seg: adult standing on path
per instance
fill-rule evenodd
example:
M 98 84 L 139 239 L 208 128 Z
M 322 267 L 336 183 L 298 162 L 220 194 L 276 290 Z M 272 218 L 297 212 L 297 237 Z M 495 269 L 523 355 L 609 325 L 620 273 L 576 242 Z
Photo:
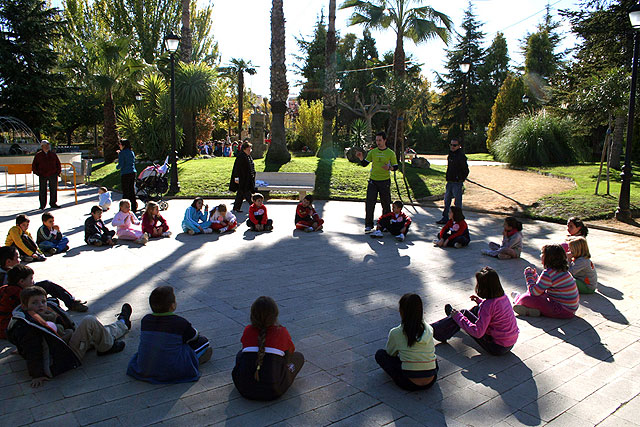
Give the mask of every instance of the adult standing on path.
M 121 139 L 119 143 L 120 150 L 118 150 L 118 163 L 115 169 L 119 169 L 121 174 L 122 198 L 125 199 L 129 199 L 131 204 L 131 209 L 133 212 L 137 212 L 137 204 L 134 185 L 136 176 L 135 159 L 135 155 L 131 148 L 131 144 L 129 140 L 125 139 Z
M 390 170 L 394 171 L 398 169 L 398 162 L 394 151 L 386 147 L 386 135 L 383 131 L 376 134 L 376 143 L 377 147 L 369 151 L 365 160 L 363 152 L 358 151 L 356 154 L 362 166 L 366 166 L 370 163 L 372 163 L 367 189 L 366 200 L 365 233 L 370 233 L 374 225 L 374 213 L 377 200 L 379 194 L 382 207 L 383 215 L 391 212 L 391 195 L 390 190 L 391 186 L 390 175 Z
M 57 193 L 58 177 L 61 172 L 61 165 L 58 156 L 52 151 L 48 140 L 41 140 L 41 149 L 35 155 L 32 164 L 32 172 L 39 177 L 39 192 L 40 210 L 45 209 L 47 202 L 47 184 L 50 192 L 50 204 L 51 208 L 60 208 L 57 204 Z
M 235 160 L 229 185 L 229 191 L 236 191 L 236 195 L 233 207 L 234 212 L 242 212 L 242 205 L 244 199 L 250 204 L 252 203 L 251 196 L 255 189 L 255 179 L 256 175 L 254 162 L 251 156 L 252 144 L 245 141 L 238 152 Z
M 452 198 L 455 198 L 455 206 L 462 208 L 462 202 L 463 184 L 469 174 L 469 170 L 466 156 L 463 151 L 461 144 L 457 139 L 452 139 L 450 145 L 450 151 L 447 158 L 448 164 L 447 163 L 446 180 L 447 181 L 444 199 L 444 206 L 442 218 L 435 223 L 440 224 L 446 224 L 449 220 L 448 216 Z

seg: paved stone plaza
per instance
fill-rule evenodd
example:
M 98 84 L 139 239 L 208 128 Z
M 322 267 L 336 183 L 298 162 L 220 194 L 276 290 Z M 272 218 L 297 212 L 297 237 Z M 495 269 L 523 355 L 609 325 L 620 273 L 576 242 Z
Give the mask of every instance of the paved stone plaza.
M 400 244 L 389 236 L 377 241 L 363 234 L 364 203 L 318 202 L 315 206 L 326 221 L 324 233 L 293 232 L 294 201 L 266 202 L 276 230 L 265 234 L 251 233 L 243 224 L 235 234 L 189 236 L 181 233 L 180 224 L 188 200 L 170 201 L 170 209 L 164 213 L 174 234 L 171 238 L 152 241 L 145 247 L 125 243 L 112 249 L 87 247 L 83 241 L 83 222 L 98 196 L 95 188 L 81 187 L 77 207 L 69 192 L 58 195 L 62 208 L 53 212 L 57 222 L 72 242 L 70 252 L 33 265 L 36 280 L 49 279 L 63 285 L 79 298 L 89 300 L 89 312 L 110 323 L 124 302 L 132 303 L 134 324 L 122 353 L 100 358 L 90 351 L 80 368 L 66 373 L 37 389 L 30 388 L 25 364 L 7 341 L 0 341 L 0 419 L 2 425 L 146 425 L 160 423 L 172 425 L 312 426 L 336 423 L 350 426 L 409 425 L 514 425 L 619 426 L 640 424 L 640 316 L 638 309 L 640 266 L 640 239 L 591 229 L 588 239 L 600 280 L 599 293 L 583 297 L 575 319 L 519 318 L 520 337 L 511 355 L 495 358 L 479 352 L 476 343 L 462 332 L 445 344 L 435 346 L 440 368 L 437 384 L 427 392 L 407 393 L 397 388 L 374 362 L 374 352 L 385 345 L 388 330 L 401 322 L 396 308 L 400 295 L 413 291 L 424 297 L 426 321 L 441 319 L 445 302 L 461 309 L 469 305 L 476 271 L 487 264 L 498 270 L 507 293 L 524 289 L 523 269 L 532 263 L 540 269 L 539 248 L 546 242 L 563 242 L 566 226 L 529 220 L 524 223 L 525 246 L 521 260 L 500 261 L 479 254 L 490 239 L 499 240 L 503 218 L 472 213 L 467 216 L 473 240 L 468 248 L 443 250 L 432 246 L 439 209 L 407 209 L 414 221 L 409 238 Z M 151 289 L 162 284 L 176 288 L 178 311 L 213 342 L 213 359 L 202 367 L 202 378 L 196 383 L 161 386 L 136 381 L 125 375 L 126 364 L 138 347 L 140 318 L 150 311 L 147 300 Z M 233 387 L 231 372 L 252 301 L 260 295 L 271 295 L 280 305 L 280 322 L 286 326 L 307 361 L 291 389 L 279 401 L 262 403 L 244 400 Z M 37 194 L 0 196 L 0 234 L 3 239 L 18 213 L 30 214 L 32 235 L 40 224 Z M 114 208 L 102 217 L 110 223 Z M 209 207 L 221 201 L 208 200 Z

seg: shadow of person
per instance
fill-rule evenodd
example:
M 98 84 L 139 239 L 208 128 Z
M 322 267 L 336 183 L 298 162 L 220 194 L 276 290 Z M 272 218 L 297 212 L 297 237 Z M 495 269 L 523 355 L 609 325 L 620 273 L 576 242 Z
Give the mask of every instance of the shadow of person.
M 600 314 L 606 319 L 621 324 L 626 325 L 630 324 L 628 320 L 615 306 L 606 296 L 597 292 L 592 294 L 584 294 L 580 295 L 580 305 Z M 598 285 L 598 291 L 601 291 L 601 285 Z M 616 290 L 612 288 L 607 288 L 610 289 Z
M 610 299 L 618 300 L 622 300 L 623 298 L 624 293 L 615 288 L 607 286 L 599 282 L 598 281 L 597 288 L 598 292 Z

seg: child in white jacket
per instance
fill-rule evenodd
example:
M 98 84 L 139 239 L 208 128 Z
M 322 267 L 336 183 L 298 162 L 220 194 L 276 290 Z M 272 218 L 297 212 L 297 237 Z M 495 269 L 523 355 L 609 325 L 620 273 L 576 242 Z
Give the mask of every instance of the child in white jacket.
M 237 220 L 234 214 L 227 210 L 226 204 L 219 204 L 211 214 L 209 220 L 211 223 L 211 229 L 220 233 L 223 233 L 234 230 L 237 226 Z
M 522 223 L 514 217 L 509 217 L 505 218 L 502 245 L 491 241 L 489 244 L 489 249 L 482 250 L 482 254 L 503 259 L 519 258 L 522 250 Z

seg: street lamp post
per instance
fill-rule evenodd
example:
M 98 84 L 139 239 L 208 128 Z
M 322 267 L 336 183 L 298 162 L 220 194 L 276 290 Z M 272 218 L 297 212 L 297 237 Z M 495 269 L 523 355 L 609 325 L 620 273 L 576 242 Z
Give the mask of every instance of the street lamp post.
M 180 190 L 178 179 L 177 163 L 176 134 L 175 128 L 176 124 L 175 99 L 175 54 L 178 50 L 178 46 L 180 41 L 180 37 L 170 32 L 164 39 L 165 48 L 170 54 L 170 59 L 171 97 L 171 151 L 170 156 L 171 168 L 169 192 L 172 194 L 177 194 Z
M 631 160 L 633 129 L 633 125 L 635 113 L 635 102 L 637 77 L 638 59 L 640 52 L 640 42 L 637 29 L 640 30 L 640 4 L 636 3 L 628 11 L 632 27 L 635 31 L 634 38 L 634 48 L 630 94 L 628 117 L 627 134 L 625 153 L 625 163 L 622 170 L 621 177 L 622 182 L 621 187 L 618 207 L 615 214 L 616 218 L 621 221 L 627 221 L 631 219 L 630 202 L 630 186 L 632 174 Z
M 470 69 L 470 61 L 467 59 L 462 62 L 459 66 L 460 71 L 464 74 L 463 83 L 463 116 L 462 131 L 462 135 L 461 139 L 464 144 L 464 140 L 465 128 L 467 120 L 467 97 L 466 93 L 467 87 L 467 76 Z

